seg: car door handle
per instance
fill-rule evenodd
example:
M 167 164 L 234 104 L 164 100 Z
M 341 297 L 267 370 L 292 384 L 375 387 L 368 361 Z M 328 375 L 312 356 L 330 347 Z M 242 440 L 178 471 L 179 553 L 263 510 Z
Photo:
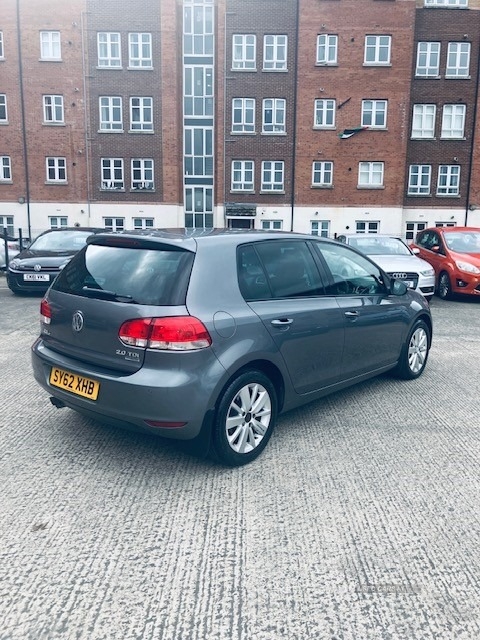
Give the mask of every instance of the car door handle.
M 293 319 L 287 318 L 281 318 L 270 321 L 272 322 L 270 323 L 275 326 L 285 326 L 289 325 L 293 323 Z
M 345 311 L 345 316 L 349 318 L 357 318 L 359 315 L 360 314 L 356 311 L 347 311 L 346 313 Z

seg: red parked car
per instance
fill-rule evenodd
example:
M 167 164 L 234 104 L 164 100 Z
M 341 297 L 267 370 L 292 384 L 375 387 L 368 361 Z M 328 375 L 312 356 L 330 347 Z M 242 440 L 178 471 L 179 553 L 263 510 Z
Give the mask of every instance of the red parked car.
M 480 228 L 468 227 L 436 227 L 426 229 L 418 233 L 415 243 L 410 245 L 417 255 L 431 264 L 435 270 L 436 280 L 436 294 L 443 299 L 448 299 L 454 294 L 480 295 Z

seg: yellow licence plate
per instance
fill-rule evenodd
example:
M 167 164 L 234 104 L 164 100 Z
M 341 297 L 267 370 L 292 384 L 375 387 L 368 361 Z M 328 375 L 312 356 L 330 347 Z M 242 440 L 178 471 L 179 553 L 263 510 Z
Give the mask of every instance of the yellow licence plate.
M 49 381 L 51 385 L 80 396 L 93 400 L 97 399 L 100 387 L 100 383 L 94 380 L 53 367 L 50 373 Z

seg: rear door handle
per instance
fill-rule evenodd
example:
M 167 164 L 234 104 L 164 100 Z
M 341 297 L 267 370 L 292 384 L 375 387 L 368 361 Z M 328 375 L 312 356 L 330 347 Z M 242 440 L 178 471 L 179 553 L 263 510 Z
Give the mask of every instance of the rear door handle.
M 289 325 L 293 323 L 293 319 L 287 318 L 281 318 L 270 321 L 272 322 L 270 323 L 275 326 L 285 326 Z
M 345 311 L 345 316 L 349 318 L 357 318 L 359 315 L 360 314 L 356 311 L 347 311 L 346 313 Z

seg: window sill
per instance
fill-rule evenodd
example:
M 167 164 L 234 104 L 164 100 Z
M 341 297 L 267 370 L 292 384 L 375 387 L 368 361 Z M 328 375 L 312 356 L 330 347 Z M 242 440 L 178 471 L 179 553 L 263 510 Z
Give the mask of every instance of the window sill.
M 463 136 L 459 137 L 446 137 L 440 136 L 440 140 L 443 141 L 450 141 L 448 140 L 455 141 L 464 141 L 467 139 Z
M 263 136 L 268 136 L 266 137 L 273 136 L 285 136 L 287 135 L 286 131 L 278 132 L 268 132 L 262 131 L 261 134 Z
M 415 74 L 414 78 L 416 79 L 435 80 L 439 80 L 443 77 L 440 75 L 421 75 Z
M 321 68 L 328 67 L 337 67 L 339 66 L 338 62 L 322 62 L 316 61 L 315 64 L 316 67 L 323 67 Z
M 287 68 L 277 69 L 270 69 L 262 68 L 262 72 L 269 73 L 287 73 L 288 71 L 288 69 Z
M 275 194 L 279 195 L 283 195 L 285 194 L 285 190 L 284 189 L 280 190 L 274 190 L 270 189 L 270 190 L 261 189 L 259 193 L 262 194 L 275 195 Z
M 314 130 L 327 130 L 334 131 L 336 130 L 336 126 L 321 126 L 315 125 L 311 128 Z
M 432 194 L 430 193 L 426 194 L 410 193 L 407 192 L 407 197 L 418 198 L 431 198 L 432 196 Z
M 13 180 L 9 179 L 9 180 L 0 179 L 0 184 L 13 184 Z
M 312 184 L 311 187 L 313 189 L 328 189 L 332 190 L 334 187 L 334 185 L 332 184 Z
M 244 136 L 242 135 L 252 136 L 256 135 L 256 131 L 232 131 L 231 130 L 230 135 L 237 136 Z
M 381 190 L 385 189 L 385 186 L 383 185 L 357 185 L 357 189 L 360 190 Z
M 98 66 L 97 64 L 96 69 L 99 70 L 123 70 L 123 67 L 121 66 Z
M 9 125 L 9 121 L 7 120 L 1 120 L 0 122 L 0 126 L 2 125 L 6 126 Z
M 156 189 L 154 188 L 150 189 L 134 188 L 130 188 L 130 193 L 155 193 L 156 191 Z
M 245 190 L 239 189 L 231 189 L 230 192 L 232 194 L 255 194 L 255 190 L 251 190 L 243 189 Z
M 51 62 L 60 63 L 64 61 L 60 58 L 39 58 L 39 62 Z
M 444 76 L 445 80 L 471 80 L 471 76 L 469 75 L 462 76 L 454 75 L 447 75 L 447 74 Z
M 410 140 L 414 141 L 416 140 L 421 141 L 425 141 L 427 140 L 432 141 L 436 141 L 437 139 L 437 138 L 433 136 L 431 137 L 424 136 L 422 137 L 411 137 Z
M 65 127 L 66 126 L 65 122 L 49 122 L 45 121 L 41 124 L 43 124 L 43 126 L 61 127 Z
M 125 189 L 124 187 L 120 187 L 118 188 L 100 188 L 99 191 L 103 193 L 125 193 Z
M 435 193 L 436 197 L 441 198 L 453 198 L 457 199 L 461 198 L 461 195 L 459 194 L 443 194 Z
M 150 71 L 154 70 L 154 67 L 152 66 L 129 66 L 128 65 L 127 70 L 142 71 Z
M 118 129 L 114 130 L 110 129 L 100 129 L 96 132 L 100 134 L 123 134 L 124 132 L 124 130 L 122 129 Z
M 257 68 L 232 68 L 231 71 L 234 72 L 256 72 L 257 70 Z
M 63 186 L 68 185 L 68 181 L 67 180 L 61 181 L 51 181 L 47 180 L 43 183 L 46 185 L 53 186 Z
M 364 62 L 362 66 L 365 67 L 392 67 L 392 64 L 390 63 L 376 63 Z
M 153 134 L 155 133 L 154 130 L 142 130 L 134 129 L 130 129 L 129 128 L 128 133 L 133 134 Z

